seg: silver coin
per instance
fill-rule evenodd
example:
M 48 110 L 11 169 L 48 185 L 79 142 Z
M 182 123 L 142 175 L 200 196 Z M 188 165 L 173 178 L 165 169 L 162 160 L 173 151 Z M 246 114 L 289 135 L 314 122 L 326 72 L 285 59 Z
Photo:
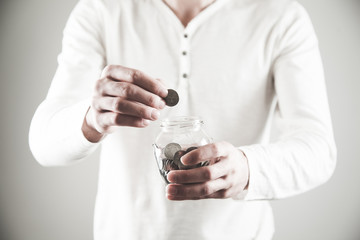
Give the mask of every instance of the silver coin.
M 179 97 L 178 93 L 174 90 L 172 89 L 168 89 L 168 95 L 164 98 L 166 105 L 171 107 L 177 105 L 177 104 L 179 101 Z
M 166 170 L 164 171 L 170 170 L 170 165 L 172 161 L 173 160 L 171 160 L 164 158 L 163 160 L 162 158 L 163 165 L 162 166 L 162 170 Z
M 173 159 L 176 152 L 180 150 L 181 150 L 181 146 L 179 144 L 175 143 L 170 143 L 166 145 L 164 149 L 164 153 L 165 157 L 169 159 Z

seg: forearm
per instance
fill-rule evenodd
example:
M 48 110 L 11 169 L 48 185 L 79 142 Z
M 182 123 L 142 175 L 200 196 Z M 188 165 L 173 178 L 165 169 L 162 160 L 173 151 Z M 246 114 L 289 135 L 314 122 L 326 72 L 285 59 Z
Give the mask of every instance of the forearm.
M 331 176 L 335 168 L 336 162 L 336 148 L 332 138 L 309 132 L 304 132 L 268 145 L 252 145 L 241 148 L 247 156 L 250 170 L 250 176 L 248 192 L 245 200 L 270 199 L 276 199 L 283 198 L 299 194 L 314 188 L 327 181 Z
M 86 139 L 81 129 L 86 112 L 89 106 L 89 101 L 86 100 L 68 105 L 62 104 L 55 100 L 45 100 L 38 108 L 34 116 L 31 124 L 29 138 L 30 148 L 37 161 L 44 166 L 58 166 L 71 164 L 79 161 L 93 152 L 98 144 L 92 143 Z

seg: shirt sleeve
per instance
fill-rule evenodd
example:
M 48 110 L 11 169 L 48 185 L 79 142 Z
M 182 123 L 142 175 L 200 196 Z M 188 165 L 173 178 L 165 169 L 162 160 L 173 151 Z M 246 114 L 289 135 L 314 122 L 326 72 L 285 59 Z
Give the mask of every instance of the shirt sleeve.
M 99 13 L 102 10 L 101 1 L 89 0 L 81 0 L 75 7 L 70 16 L 63 33 L 62 51 L 58 58 L 58 66 L 50 88 L 46 98 L 39 106 L 35 113 L 30 127 L 29 138 L 30 149 L 37 161 L 43 165 L 48 166 L 66 165 L 77 162 L 93 152 L 98 144 L 91 143 L 83 135 L 81 128 L 85 115 L 91 103 L 91 97 L 95 82 L 100 76 L 105 63 L 105 54 L 104 45 L 102 41 L 102 20 Z
M 277 45 L 278 53 L 273 65 L 273 76 L 277 102 L 273 122 L 276 137 L 268 144 L 258 144 L 240 147 L 248 159 L 250 174 L 249 185 L 247 194 L 239 197 L 246 200 L 277 199 L 296 195 L 311 189 L 327 181 L 333 173 L 336 162 L 336 152 L 327 97 L 322 63 L 319 51 L 317 39 L 309 17 L 305 10 L 298 3 L 293 2 L 281 23 Z

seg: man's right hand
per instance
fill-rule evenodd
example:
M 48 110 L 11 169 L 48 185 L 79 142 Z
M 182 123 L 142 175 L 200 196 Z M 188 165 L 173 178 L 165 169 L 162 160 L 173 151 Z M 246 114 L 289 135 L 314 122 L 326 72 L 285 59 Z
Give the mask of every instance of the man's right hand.
M 105 134 L 113 132 L 115 128 L 119 126 L 144 127 L 148 125 L 150 120 L 157 120 L 159 116 L 159 111 L 165 107 L 165 103 L 163 98 L 167 96 L 167 90 L 160 80 L 155 79 L 138 70 L 128 68 L 118 65 L 110 65 L 105 67 L 100 78 L 96 83 L 91 106 L 86 114 L 82 128 L 85 137 L 92 142 L 98 142 Z

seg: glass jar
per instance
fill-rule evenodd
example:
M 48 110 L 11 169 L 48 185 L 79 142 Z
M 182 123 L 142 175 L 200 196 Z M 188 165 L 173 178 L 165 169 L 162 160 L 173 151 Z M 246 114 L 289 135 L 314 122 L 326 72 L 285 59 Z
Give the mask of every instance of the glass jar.
M 204 162 L 191 166 L 182 164 L 180 158 L 187 153 L 201 146 L 211 143 L 212 139 L 204 132 L 203 128 L 204 122 L 198 117 L 185 116 L 181 117 L 174 117 L 163 120 L 160 126 L 161 130 L 156 139 L 154 145 L 153 143 L 155 157 L 159 170 L 166 183 L 169 183 L 167 179 L 167 174 L 172 170 L 184 170 L 207 165 L 209 163 Z

